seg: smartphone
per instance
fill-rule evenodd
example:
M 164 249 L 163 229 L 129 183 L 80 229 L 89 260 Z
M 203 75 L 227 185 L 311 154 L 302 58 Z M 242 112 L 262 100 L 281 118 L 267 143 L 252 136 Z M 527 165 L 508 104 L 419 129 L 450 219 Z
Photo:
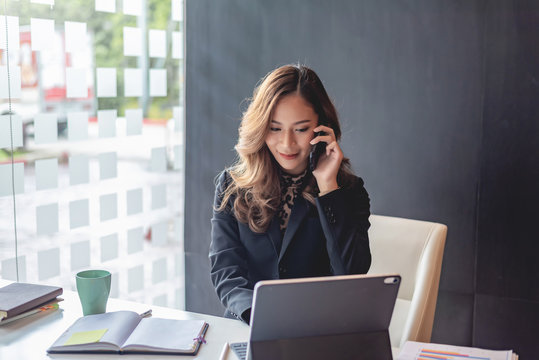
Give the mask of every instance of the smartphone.
M 309 168 L 311 172 L 315 170 L 319 159 L 321 155 L 325 152 L 327 143 L 323 142 L 320 142 L 312 146 L 309 156 Z M 324 120 L 321 116 L 319 123 L 319 125 L 327 126 L 326 123 L 325 118 Z M 326 135 L 326 133 L 322 131 L 316 134 L 316 136 L 321 136 Z

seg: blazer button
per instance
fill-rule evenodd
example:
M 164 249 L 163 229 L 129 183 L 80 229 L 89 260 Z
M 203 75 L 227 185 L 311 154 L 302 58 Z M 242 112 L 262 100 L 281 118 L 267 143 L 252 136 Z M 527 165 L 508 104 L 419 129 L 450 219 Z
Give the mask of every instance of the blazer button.
M 328 206 L 324 208 L 325 212 L 325 213 L 328 220 L 331 224 L 335 223 L 335 217 L 333 212 L 331 208 L 331 207 Z
M 279 266 L 279 271 L 281 274 L 285 274 L 287 272 L 285 267 L 283 266 Z

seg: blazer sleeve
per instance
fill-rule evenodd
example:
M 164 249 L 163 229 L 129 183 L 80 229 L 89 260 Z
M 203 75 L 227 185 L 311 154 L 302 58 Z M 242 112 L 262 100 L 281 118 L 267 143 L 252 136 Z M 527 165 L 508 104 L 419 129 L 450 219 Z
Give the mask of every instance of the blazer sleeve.
M 371 262 L 371 257 L 368 234 L 370 223 L 368 219 L 370 215 L 370 201 L 362 179 L 357 177 L 355 183 L 349 188 L 335 190 L 316 199 L 319 216 L 326 240 L 326 244 L 333 275 L 362 274 L 369 270 Z
M 220 206 L 224 191 L 231 179 L 227 172 L 223 171 L 217 181 L 215 193 L 213 215 L 211 222 L 211 240 L 209 254 L 211 279 L 220 300 L 227 310 L 239 319 L 248 322 L 249 318 L 242 318 L 243 313 L 247 314 L 252 305 L 253 291 L 253 286 L 248 279 L 248 268 L 246 251 L 240 240 L 239 235 L 238 223 L 233 213 L 231 204 L 221 211 L 215 210 Z

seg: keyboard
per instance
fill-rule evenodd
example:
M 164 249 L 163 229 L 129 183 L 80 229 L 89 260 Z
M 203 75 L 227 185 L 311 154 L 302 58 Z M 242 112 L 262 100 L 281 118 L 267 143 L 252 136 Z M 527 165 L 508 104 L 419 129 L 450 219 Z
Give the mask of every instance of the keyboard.
M 247 354 L 247 342 L 240 342 L 238 343 L 230 343 L 229 345 L 231 349 L 235 354 L 239 360 L 246 360 Z

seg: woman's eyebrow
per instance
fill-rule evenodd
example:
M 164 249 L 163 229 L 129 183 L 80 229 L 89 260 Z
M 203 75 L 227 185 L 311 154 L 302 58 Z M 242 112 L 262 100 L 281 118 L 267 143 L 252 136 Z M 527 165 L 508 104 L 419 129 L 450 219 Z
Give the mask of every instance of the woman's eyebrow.
M 293 124 L 293 125 L 297 125 L 310 122 L 312 121 L 308 119 L 304 119 L 306 120 L 301 120 L 294 123 Z M 271 120 L 271 122 L 279 125 L 283 125 L 281 123 L 275 120 Z

